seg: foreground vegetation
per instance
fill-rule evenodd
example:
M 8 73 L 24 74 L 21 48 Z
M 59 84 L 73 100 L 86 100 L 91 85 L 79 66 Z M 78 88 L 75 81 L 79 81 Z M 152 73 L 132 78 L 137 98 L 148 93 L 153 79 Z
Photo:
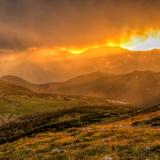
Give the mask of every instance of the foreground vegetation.
M 71 108 L 76 107 L 76 108 L 84 106 L 96 106 L 94 107 L 102 106 L 115 108 L 120 109 L 127 110 L 132 107 L 131 105 L 127 104 L 122 104 L 119 102 L 113 102 L 109 100 L 101 98 L 96 98 L 81 96 L 67 96 L 51 94 L 42 94 L 33 92 L 30 90 L 23 87 L 18 86 L 10 84 L 3 82 L 0 81 L 0 125 L 2 125 L 11 121 L 17 120 L 18 118 L 22 116 L 34 114 L 38 112 L 39 113 L 50 112 L 62 110 Z
M 111 108 L 107 110 L 105 107 L 81 107 L 77 109 L 72 108 L 72 109 L 60 111 L 60 112 L 36 115 L 28 117 L 27 116 L 16 122 L 1 127 L 0 134 L 6 138 L 13 137 L 16 132 L 22 137 L 19 139 L 7 139 L 14 142 L 5 143 L 0 145 L 0 159 L 7 160 L 25 160 L 23 159 L 32 160 L 103 160 L 144 160 L 160 160 L 160 126 L 157 122 L 157 120 L 160 115 L 160 107 L 158 104 L 157 106 L 130 111 L 117 111 L 113 109 L 111 113 Z M 153 122 L 155 120 L 157 125 L 136 125 L 142 122 Z M 29 130 L 31 134 L 24 135 L 23 133 Z
M 65 109 L 58 111 L 54 112 L 50 112 L 38 114 L 35 114 L 18 118 L 16 120 L 6 124 L 2 125 L 0 129 L 0 144 L 11 141 L 13 141 L 19 138 L 41 132 L 52 131 L 58 131 L 63 130 L 67 128 L 84 126 L 84 125 L 98 122 L 105 121 L 104 120 L 109 122 L 128 117 L 129 114 L 133 114 L 133 112 L 128 110 L 128 112 L 125 111 L 127 110 L 120 110 L 117 108 L 107 107 L 101 106 L 97 107 L 89 106 L 90 107 L 87 106 L 83 107 L 76 107 L 69 109 Z
M 68 96 L 44 94 L 35 93 L 26 88 L 0 82 L 0 160 L 160 160 L 160 105 L 144 108 L 137 108 L 125 103 L 101 98 L 95 98 L 80 96 Z

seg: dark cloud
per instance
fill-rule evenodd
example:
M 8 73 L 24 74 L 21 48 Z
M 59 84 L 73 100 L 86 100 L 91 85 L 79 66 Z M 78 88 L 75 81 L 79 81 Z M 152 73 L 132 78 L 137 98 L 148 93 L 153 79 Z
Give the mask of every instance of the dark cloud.
M 0 36 L 2 32 L 4 34 L 0 38 L 0 48 L 13 49 L 23 49 L 34 46 L 56 46 L 85 45 L 97 43 L 113 37 L 118 37 L 125 33 L 129 33 L 136 30 L 136 31 L 141 32 L 147 28 L 160 28 L 160 21 L 159 23 L 160 15 L 160 0 L 0 0 Z
M 27 45 L 22 43 L 24 42 L 15 38 L 13 39 L 10 37 L 1 37 L 0 40 L 0 49 L 4 50 L 2 49 L 6 50 L 5 49 L 9 50 L 16 49 L 24 49 L 26 46 Z
M 27 49 L 31 47 L 35 47 L 36 43 L 35 46 L 32 42 L 30 43 L 24 39 L 19 38 L 21 37 L 16 37 L 6 36 L 0 35 L 0 50 L 5 51 L 22 51 Z

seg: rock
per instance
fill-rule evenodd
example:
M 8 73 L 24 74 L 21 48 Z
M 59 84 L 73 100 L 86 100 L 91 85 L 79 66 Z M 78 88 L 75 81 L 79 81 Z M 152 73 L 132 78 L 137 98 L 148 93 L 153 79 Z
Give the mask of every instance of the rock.
M 144 152 L 150 152 L 150 147 L 148 146 L 144 148 Z
M 104 160 L 113 160 L 112 157 L 111 157 L 107 155 L 101 159 Z
M 63 149 L 56 148 L 51 150 L 51 154 L 62 153 L 63 151 Z
M 93 129 L 89 127 L 87 127 L 83 129 L 86 131 L 89 131 Z

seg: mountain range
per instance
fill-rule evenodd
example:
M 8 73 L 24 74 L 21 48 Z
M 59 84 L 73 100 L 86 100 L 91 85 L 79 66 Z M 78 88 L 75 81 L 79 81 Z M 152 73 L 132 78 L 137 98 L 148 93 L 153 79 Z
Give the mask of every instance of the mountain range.
M 63 95 L 77 95 L 82 96 L 101 97 L 109 99 L 113 99 L 121 101 L 135 105 L 151 105 L 159 103 L 160 93 L 160 73 L 158 72 L 146 71 L 134 71 L 129 73 L 116 75 L 114 74 L 99 72 L 95 72 L 79 76 L 68 80 L 63 82 L 57 82 L 41 84 L 34 84 L 24 80 L 18 77 L 9 75 L 8 76 L 4 76 L 0 78 L 1 81 L 20 86 L 27 88 L 35 92 L 48 93 Z
M 49 54 L 47 52 L 43 54 L 32 54 L 31 57 L 26 58 L 23 54 L 19 55 L 16 61 L 4 61 L 2 58 L 0 61 L 0 76 L 9 75 L 15 75 L 24 79 L 31 82 L 35 83 L 58 82 L 67 80 L 73 77 L 76 77 L 80 75 L 89 73 L 94 72 L 105 72 L 115 74 L 125 74 L 131 72 L 135 70 L 150 70 L 156 72 L 160 72 L 160 64 L 159 66 L 160 58 L 160 50 L 138 51 L 131 51 L 118 47 L 102 47 L 90 49 L 80 54 L 73 54 L 68 51 L 57 51 L 55 54 L 54 51 Z

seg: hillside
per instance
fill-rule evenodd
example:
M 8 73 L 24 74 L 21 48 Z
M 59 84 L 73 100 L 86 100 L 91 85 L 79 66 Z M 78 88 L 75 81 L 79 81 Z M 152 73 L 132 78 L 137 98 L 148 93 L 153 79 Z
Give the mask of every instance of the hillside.
M 129 104 L 111 99 L 90 97 L 77 95 L 77 96 L 55 94 L 37 93 L 27 88 L 2 81 L 0 81 L 0 136 L 0 159 L 5 160 L 10 160 L 14 159 L 19 160 L 25 159 L 32 160 L 32 159 L 39 160 L 41 159 L 46 160 L 50 159 L 61 160 L 69 160 L 73 159 L 80 160 L 106 160 L 107 158 L 115 160 L 125 160 L 125 158 L 139 160 L 144 159 L 159 160 L 160 156 L 160 138 L 159 131 L 160 105 L 145 107 L 135 107 Z M 149 84 L 153 85 L 157 81 L 156 87 L 157 85 L 158 87 L 159 73 L 149 72 L 141 72 L 138 71 L 124 75 L 115 75 L 103 73 L 92 73 L 87 75 L 83 75 L 62 83 L 55 83 L 65 89 L 65 85 L 74 86 L 72 87 L 79 86 L 81 90 L 85 85 L 89 84 L 97 87 L 96 90 L 101 85 L 114 83 L 114 85 L 119 82 L 120 85 L 123 85 L 135 87 L 132 83 L 140 83 L 139 88 L 142 84 L 149 86 Z M 102 83 L 98 83 L 100 79 Z M 147 83 L 143 83 L 145 79 Z M 53 84 L 46 84 L 49 85 L 53 86 Z M 71 89 L 67 91 L 72 91 Z
M 55 84 L 51 84 L 48 88 L 48 92 L 59 93 L 57 94 L 76 95 L 83 95 L 97 97 L 103 97 L 111 99 L 115 99 L 136 105 L 151 105 L 159 103 L 160 91 L 160 73 L 153 72 L 149 71 L 137 71 L 126 74 L 120 75 L 116 75 L 101 73 L 94 73 L 83 76 L 83 75 L 70 80 L 63 83 Z M 47 91 L 47 86 L 46 89 Z
M 156 126 L 150 125 L 146 126 L 140 125 L 134 125 L 140 122 L 152 121 L 160 116 L 160 104 L 146 109 L 136 109 L 125 112 L 125 111 L 114 109 L 109 110 L 106 108 L 98 107 L 85 108 L 81 107 L 77 109 L 74 108 L 62 111 L 24 117 L 15 122 L 13 122 L 3 126 L 0 130 L 0 159 L 7 160 L 15 159 L 18 160 L 25 159 L 46 160 L 50 159 L 61 160 L 69 160 L 73 159 L 82 160 L 104 160 L 108 159 L 119 160 L 133 159 L 138 160 L 144 159 L 159 160 L 160 156 L 160 141 L 159 122 Z
M 8 75 L 1 77 L 0 80 L 4 82 L 8 82 L 6 83 L 11 84 L 21 86 L 29 89 L 34 91 L 38 91 L 38 85 L 34 84 L 23 79 L 16 76 L 11 75 Z
M 20 116 L 31 114 L 39 112 L 41 113 L 44 112 L 48 112 L 60 110 L 65 108 L 65 109 L 74 107 L 87 106 L 111 106 L 117 108 L 122 107 L 120 108 L 128 109 L 132 107 L 131 105 L 123 103 L 118 101 L 114 101 L 106 99 L 100 98 L 96 98 L 81 96 L 67 96 L 52 94 L 48 94 L 36 93 L 24 87 L 18 86 L 2 81 L 0 81 L 0 125 L 4 123 L 6 123 L 11 120 L 17 119 Z
M 5 78 L 2 77 L 3 81 L 4 81 L 25 87 L 26 87 L 34 91 L 43 93 L 48 93 L 64 95 L 73 95 L 84 96 L 101 97 L 109 99 L 114 99 L 128 103 L 136 105 L 153 105 L 159 103 L 160 91 L 160 73 L 158 72 L 146 71 L 135 71 L 130 73 L 118 75 L 108 74 L 109 73 L 96 72 L 83 75 L 76 77 L 64 82 L 54 83 L 40 84 L 42 85 L 31 84 L 28 82 L 20 80 L 15 81 L 16 78 L 11 77 Z M 29 83 L 30 85 L 27 84 Z
M 17 95 L 21 96 L 19 95 L 28 95 L 33 94 L 33 92 L 27 88 L 23 87 L 24 86 L 19 86 L 18 82 L 17 85 L 15 85 L 11 83 L 5 82 L 1 80 L 0 81 L 0 96 L 4 96 L 15 95 L 15 96 Z

